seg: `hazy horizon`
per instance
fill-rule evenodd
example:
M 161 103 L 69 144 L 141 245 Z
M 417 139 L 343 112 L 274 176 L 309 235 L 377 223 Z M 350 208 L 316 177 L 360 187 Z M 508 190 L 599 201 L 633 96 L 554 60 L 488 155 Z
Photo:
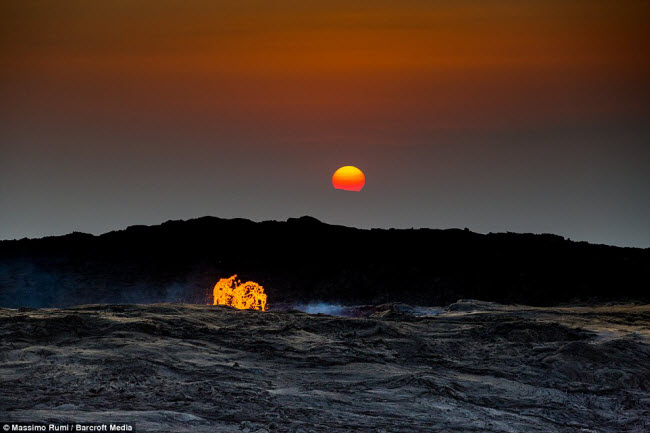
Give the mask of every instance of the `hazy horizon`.
M 298 219 L 304 217 L 314 217 L 310 215 L 297 215 L 279 219 L 257 219 L 238 217 L 222 217 L 215 215 L 204 215 L 196 217 L 173 219 L 158 222 L 143 224 L 130 224 L 126 226 L 92 232 L 81 230 L 74 230 L 69 232 L 52 234 L 37 235 L 32 237 L 10 238 L 0 238 L 0 241 L 9 240 L 34 239 L 39 239 L 49 237 L 63 236 L 74 233 L 82 233 L 97 236 L 112 232 L 121 231 L 133 226 L 157 226 L 172 221 L 187 221 L 204 218 L 215 218 L 228 220 L 239 219 L 244 219 L 256 223 L 272 221 L 273 222 L 286 222 L 290 219 Z M 588 241 L 584 239 L 575 239 L 560 233 L 542 232 L 517 232 L 502 230 L 504 231 L 491 231 L 483 232 L 472 229 L 468 227 L 420 227 L 410 226 L 388 227 L 366 226 L 358 226 L 335 222 L 316 218 L 316 219 L 325 224 L 342 226 L 367 230 L 374 229 L 422 229 L 443 230 L 466 229 L 478 234 L 505 233 L 528 234 L 539 235 L 546 234 L 557 235 L 571 241 L 580 242 L 588 242 L 591 244 L 596 244 L 620 247 L 648 249 L 649 247 L 639 247 L 635 246 L 610 244 Z

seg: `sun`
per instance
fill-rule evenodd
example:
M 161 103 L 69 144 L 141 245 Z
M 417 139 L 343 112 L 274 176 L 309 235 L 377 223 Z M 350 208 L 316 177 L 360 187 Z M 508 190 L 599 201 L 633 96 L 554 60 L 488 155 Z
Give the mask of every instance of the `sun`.
M 349 191 L 359 191 L 365 186 L 365 175 L 361 170 L 353 166 L 344 166 L 335 171 L 332 178 L 332 183 L 335 189 L 339 189 Z

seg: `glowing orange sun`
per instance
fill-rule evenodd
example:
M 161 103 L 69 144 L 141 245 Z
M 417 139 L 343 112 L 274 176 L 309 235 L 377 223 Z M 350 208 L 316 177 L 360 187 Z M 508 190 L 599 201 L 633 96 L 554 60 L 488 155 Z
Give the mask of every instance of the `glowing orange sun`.
M 365 181 L 365 177 L 362 171 L 353 166 L 345 166 L 337 169 L 332 178 L 332 183 L 335 189 L 339 189 L 349 191 L 359 191 L 364 187 Z

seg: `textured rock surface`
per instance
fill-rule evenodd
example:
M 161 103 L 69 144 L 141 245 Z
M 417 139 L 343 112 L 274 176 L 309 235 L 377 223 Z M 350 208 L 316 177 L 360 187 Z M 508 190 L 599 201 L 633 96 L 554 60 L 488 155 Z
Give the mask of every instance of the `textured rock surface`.
M 342 431 L 405 432 L 412 431 L 559 432 L 641 432 L 650 431 L 650 306 L 546 308 L 511 307 L 465 301 L 429 317 L 410 315 L 406 306 L 357 318 L 310 315 L 296 311 L 278 312 L 237 311 L 230 308 L 174 304 L 144 305 L 97 305 L 63 309 L 0 309 L 0 410 L 8 420 L 45 421 L 137 421 L 138 431 L 249 432 L 279 431 L 328 432 Z

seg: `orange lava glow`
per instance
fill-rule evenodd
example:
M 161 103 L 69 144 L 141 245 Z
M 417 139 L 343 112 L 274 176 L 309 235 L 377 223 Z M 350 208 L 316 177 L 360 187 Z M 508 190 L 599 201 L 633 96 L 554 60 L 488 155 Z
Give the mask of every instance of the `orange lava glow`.
M 214 287 L 212 294 L 213 298 L 213 305 L 228 305 L 240 309 L 254 309 L 264 311 L 266 310 L 267 295 L 264 292 L 263 287 L 256 283 L 251 281 L 246 282 L 242 284 L 240 280 L 237 279 L 237 275 L 234 275 L 229 278 L 223 278 L 218 281 Z
M 365 176 L 361 170 L 353 166 L 345 166 L 337 169 L 332 178 L 332 183 L 335 189 L 339 189 L 349 191 L 359 191 L 365 186 Z

